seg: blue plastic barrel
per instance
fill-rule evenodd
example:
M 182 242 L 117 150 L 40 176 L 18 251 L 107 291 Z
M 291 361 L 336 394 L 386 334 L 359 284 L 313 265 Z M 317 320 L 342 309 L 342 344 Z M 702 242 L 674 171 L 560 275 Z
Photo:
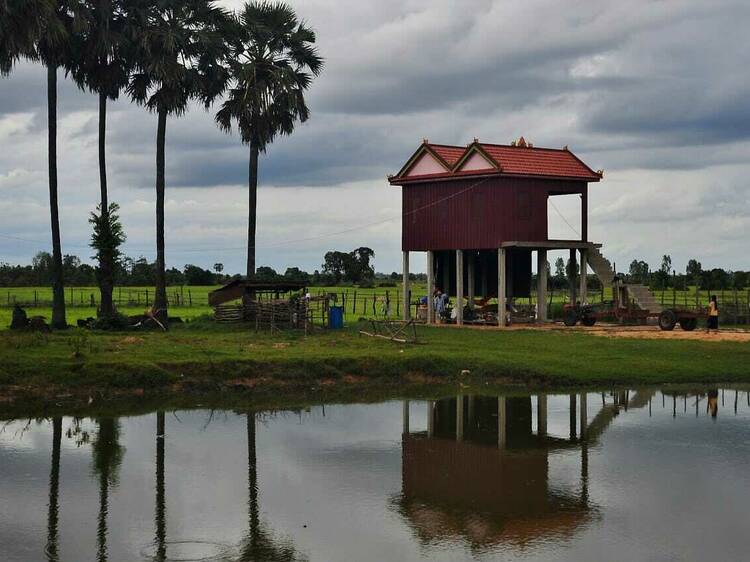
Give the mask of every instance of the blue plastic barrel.
M 344 311 L 343 306 L 331 306 L 329 314 L 329 327 L 332 329 L 342 329 L 344 326 Z

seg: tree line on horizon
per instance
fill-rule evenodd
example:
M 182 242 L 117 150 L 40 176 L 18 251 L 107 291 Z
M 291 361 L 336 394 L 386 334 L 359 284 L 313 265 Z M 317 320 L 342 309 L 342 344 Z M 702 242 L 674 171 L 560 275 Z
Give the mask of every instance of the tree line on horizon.
M 344 284 L 364 286 L 371 285 L 376 281 L 392 285 L 402 277 L 397 271 L 390 274 L 376 273 L 371 262 L 375 255 L 374 249 L 361 247 L 350 252 L 330 251 L 325 254 L 321 268 L 310 273 L 297 267 L 289 267 L 282 273 L 268 266 L 260 266 L 256 268 L 254 279 L 259 282 L 291 282 L 311 286 L 331 286 Z M 0 262 L 0 287 L 32 287 L 48 285 L 53 275 L 53 257 L 49 252 L 39 251 L 28 265 L 12 265 Z M 200 286 L 221 284 L 243 277 L 239 273 L 227 274 L 223 263 L 214 263 L 212 271 L 193 264 L 185 264 L 182 270 L 173 266 L 165 271 L 167 286 L 191 285 Z M 113 278 L 116 285 L 140 287 L 153 285 L 156 279 L 156 262 L 149 262 L 144 256 L 134 259 L 123 255 L 116 263 Z M 63 260 L 64 275 L 72 287 L 87 287 L 95 285 L 97 280 L 96 268 L 84 262 L 76 255 L 64 255 Z M 417 273 L 413 279 L 421 279 Z
M 116 314 L 112 298 L 116 273 L 124 258 L 120 249 L 126 237 L 118 216 L 118 205 L 110 201 L 106 165 L 107 102 L 125 95 L 157 117 L 155 186 L 156 194 L 156 259 L 154 263 L 155 313 L 167 320 L 167 307 L 164 224 L 166 138 L 168 118 L 182 116 L 194 102 L 208 109 L 222 99 L 214 120 L 222 131 L 231 132 L 235 126 L 242 142 L 249 147 L 247 276 L 256 274 L 255 247 L 257 204 L 258 158 L 279 135 L 291 135 L 297 122 L 306 122 L 310 113 L 303 96 L 324 65 L 315 45 L 315 31 L 298 19 L 293 9 L 283 2 L 249 1 L 235 14 L 218 7 L 210 0 L 0 0 L 0 75 L 8 76 L 21 59 L 42 64 L 47 69 L 48 169 L 52 252 L 49 266 L 53 293 L 52 327 L 65 329 L 65 268 L 60 231 L 57 162 L 57 84 L 59 68 L 82 89 L 98 96 L 98 149 L 100 198 L 91 219 L 96 281 L 101 291 L 100 315 L 106 317 Z

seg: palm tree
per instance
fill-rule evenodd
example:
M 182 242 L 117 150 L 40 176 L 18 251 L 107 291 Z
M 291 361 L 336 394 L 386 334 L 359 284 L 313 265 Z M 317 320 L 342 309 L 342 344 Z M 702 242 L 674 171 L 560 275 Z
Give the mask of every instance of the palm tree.
M 58 208 L 57 161 L 57 68 L 68 60 L 70 34 L 80 23 L 78 3 L 66 0 L 0 0 L 0 73 L 7 74 L 18 59 L 25 58 L 41 61 L 47 69 L 48 111 L 48 153 L 50 210 L 53 254 L 52 267 L 53 301 L 52 326 L 56 328 L 66 328 L 63 271 Z
M 228 18 L 226 13 L 207 0 L 129 0 L 128 7 L 130 18 L 129 25 L 133 42 L 138 47 L 135 56 L 135 69 L 128 86 L 128 91 L 134 100 L 157 114 L 156 189 L 156 285 L 154 307 L 160 317 L 167 319 L 167 310 L 164 237 L 165 155 L 167 116 L 184 114 L 192 100 L 201 101 L 207 109 L 215 97 L 225 89 L 226 73 L 220 63 L 225 54 L 224 34 L 227 30 Z
M 313 45 L 316 39 L 314 31 L 298 20 L 293 9 L 288 4 L 252 1 L 248 3 L 234 19 L 234 29 L 229 39 L 230 51 L 228 62 L 231 84 L 227 97 L 216 116 L 219 127 L 226 132 L 231 132 L 232 122 L 236 121 L 243 144 L 250 145 L 249 170 L 249 202 L 247 268 L 247 277 L 255 274 L 255 262 L 258 168 L 259 153 L 264 151 L 278 134 L 292 134 L 296 120 L 305 122 L 310 114 L 303 95 L 313 80 L 322 71 L 323 61 Z
M 112 226 L 109 219 L 110 209 L 108 198 L 106 163 L 106 132 L 107 100 L 117 100 L 121 91 L 127 86 L 131 64 L 128 55 L 125 30 L 126 19 L 125 0 L 84 0 L 88 10 L 89 24 L 86 30 L 72 38 L 72 55 L 69 68 L 73 78 L 79 87 L 98 94 L 99 106 L 98 152 L 99 160 L 100 196 L 98 224 L 101 231 L 98 236 L 106 239 L 112 235 Z M 116 252 L 98 251 L 99 260 L 98 277 L 101 296 L 100 313 L 101 317 L 110 317 L 114 314 L 113 295 Z
M 93 471 L 99 478 L 100 493 L 99 502 L 99 511 L 97 531 L 97 560 L 107 561 L 107 519 L 109 504 L 109 488 L 116 485 L 118 481 L 118 474 L 124 453 L 124 448 L 119 444 L 120 428 L 118 420 L 114 418 L 101 418 L 97 420 L 98 426 L 98 433 L 92 444 L 93 462 Z

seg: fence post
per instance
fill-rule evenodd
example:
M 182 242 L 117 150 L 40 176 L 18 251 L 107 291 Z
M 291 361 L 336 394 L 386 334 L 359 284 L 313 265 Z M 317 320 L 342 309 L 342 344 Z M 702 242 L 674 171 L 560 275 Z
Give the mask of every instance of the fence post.
M 191 291 L 189 288 L 188 290 L 189 306 L 192 307 L 192 298 Z
M 356 308 L 357 296 L 357 292 L 355 289 L 353 296 L 353 300 L 352 313 L 353 315 L 356 314 Z
M 145 306 L 148 307 L 149 305 L 149 293 L 147 288 L 145 291 Z

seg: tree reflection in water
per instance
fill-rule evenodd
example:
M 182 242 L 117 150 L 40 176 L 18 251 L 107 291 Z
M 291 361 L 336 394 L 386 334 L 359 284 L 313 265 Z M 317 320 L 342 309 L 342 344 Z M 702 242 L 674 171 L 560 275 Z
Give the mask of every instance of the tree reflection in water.
M 114 418 L 100 418 L 96 420 L 98 427 L 98 432 L 92 444 L 93 464 L 93 473 L 99 477 L 99 510 L 97 530 L 97 561 L 106 562 L 107 558 L 107 519 L 109 507 L 109 488 L 117 486 L 119 470 L 125 450 L 119 443 L 120 433 L 119 421 Z
M 58 562 L 59 558 L 58 549 L 59 495 L 60 461 L 61 450 L 62 430 L 62 417 L 56 417 L 52 419 L 53 434 L 53 438 L 51 464 L 49 484 L 49 494 L 47 524 L 47 542 L 45 548 L 46 555 L 49 562 Z
M 249 412 L 247 416 L 248 470 L 248 495 L 249 529 L 240 546 L 240 554 L 238 562 L 290 562 L 308 560 L 305 556 L 298 553 L 290 541 L 278 539 L 260 522 L 258 500 L 258 483 L 256 441 L 256 412 Z

